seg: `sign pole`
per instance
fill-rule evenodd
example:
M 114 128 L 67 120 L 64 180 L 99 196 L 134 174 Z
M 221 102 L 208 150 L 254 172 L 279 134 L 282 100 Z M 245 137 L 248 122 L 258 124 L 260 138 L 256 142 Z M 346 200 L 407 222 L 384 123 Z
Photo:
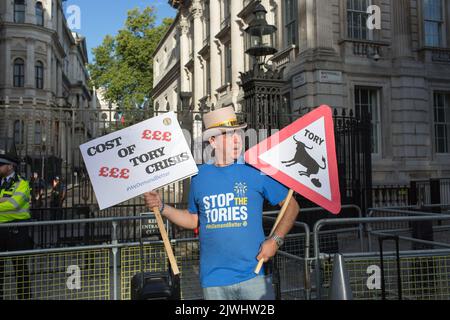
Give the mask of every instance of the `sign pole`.
M 279 223 L 283 217 L 291 199 L 293 195 L 294 191 L 295 190 L 290 189 L 282 208 L 270 233 L 269 238 L 272 236 L 276 229 Z M 260 271 L 264 262 L 264 259 L 260 259 L 257 266 L 254 272 L 255 274 L 259 274 Z
M 171 267 L 174 275 L 178 275 L 180 272 L 170 243 L 162 218 L 159 208 L 155 207 L 153 210 L 163 241 L 166 252 L 168 256 Z

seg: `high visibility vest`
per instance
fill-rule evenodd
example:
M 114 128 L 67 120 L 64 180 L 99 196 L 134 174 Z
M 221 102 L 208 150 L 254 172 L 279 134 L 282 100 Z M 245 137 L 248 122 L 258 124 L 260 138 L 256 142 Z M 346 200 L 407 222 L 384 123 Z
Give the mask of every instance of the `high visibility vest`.
M 4 223 L 11 222 L 19 220 L 26 220 L 31 218 L 30 211 L 29 212 L 30 206 L 30 187 L 28 182 L 16 174 L 12 179 L 13 181 L 3 188 L 0 189 L 0 198 L 2 202 L 0 202 L 0 223 Z

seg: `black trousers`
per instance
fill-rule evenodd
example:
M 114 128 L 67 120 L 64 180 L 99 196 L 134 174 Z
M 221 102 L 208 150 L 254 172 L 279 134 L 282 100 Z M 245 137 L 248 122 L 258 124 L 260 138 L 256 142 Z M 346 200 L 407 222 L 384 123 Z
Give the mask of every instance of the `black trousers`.
M 30 237 L 28 233 L 28 228 L 20 227 L 2 227 L 0 230 L 0 252 L 11 251 L 18 251 L 32 249 L 33 245 Z M 31 285 L 29 280 L 28 259 L 21 257 L 12 257 L 13 266 L 15 271 L 17 288 L 17 300 L 27 300 L 31 299 Z M 4 257 L 0 257 L 0 300 L 4 300 L 4 288 L 3 288 L 5 273 L 5 264 L 6 260 Z

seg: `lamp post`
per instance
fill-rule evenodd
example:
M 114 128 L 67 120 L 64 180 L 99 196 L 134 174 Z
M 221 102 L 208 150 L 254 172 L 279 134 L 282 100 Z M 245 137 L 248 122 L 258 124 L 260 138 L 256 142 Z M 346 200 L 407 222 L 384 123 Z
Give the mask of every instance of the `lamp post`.
M 266 65 L 265 58 L 269 55 L 275 54 L 277 50 L 274 46 L 274 36 L 277 29 L 276 27 L 267 23 L 266 16 L 267 12 L 263 5 L 259 2 L 255 7 L 253 12 L 254 18 L 245 31 L 245 53 L 251 56 L 254 63 L 252 69 L 244 73 L 241 73 L 241 83 L 244 93 L 244 99 L 243 110 L 246 115 L 246 121 L 251 129 L 280 129 L 279 110 L 283 105 L 281 91 L 284 84 L 281 73 L 273 70 Z

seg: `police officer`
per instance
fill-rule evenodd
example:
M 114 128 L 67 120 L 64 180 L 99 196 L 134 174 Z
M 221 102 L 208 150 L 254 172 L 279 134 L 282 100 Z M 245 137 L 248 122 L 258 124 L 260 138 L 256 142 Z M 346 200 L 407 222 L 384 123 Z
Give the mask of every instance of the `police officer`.
M 13 223 L 26 222 L 30 220 L 30 213 L 29 209 L 30 205 L 30 187 L 28 182 L 19 176 L 16 172 L 16 168 L 19 163 L 18 158 L 1 150 L 0 151 L 0 225 L 3 225 L 0 229 L 0 252 L 11 251 L 18 251 L 31 249 L 32 245 L 27 228 L 19 227 L 2 227 L 8 224 Z M 18 299 L 31 299 L 30 286 L 27 259 L 17 257 L 12 259 L 16 275 L 17 283 L 17 295 Z M 3 299 L 3 282 L 5 275 L 4 258 L 0 258 L 0 300 Z

